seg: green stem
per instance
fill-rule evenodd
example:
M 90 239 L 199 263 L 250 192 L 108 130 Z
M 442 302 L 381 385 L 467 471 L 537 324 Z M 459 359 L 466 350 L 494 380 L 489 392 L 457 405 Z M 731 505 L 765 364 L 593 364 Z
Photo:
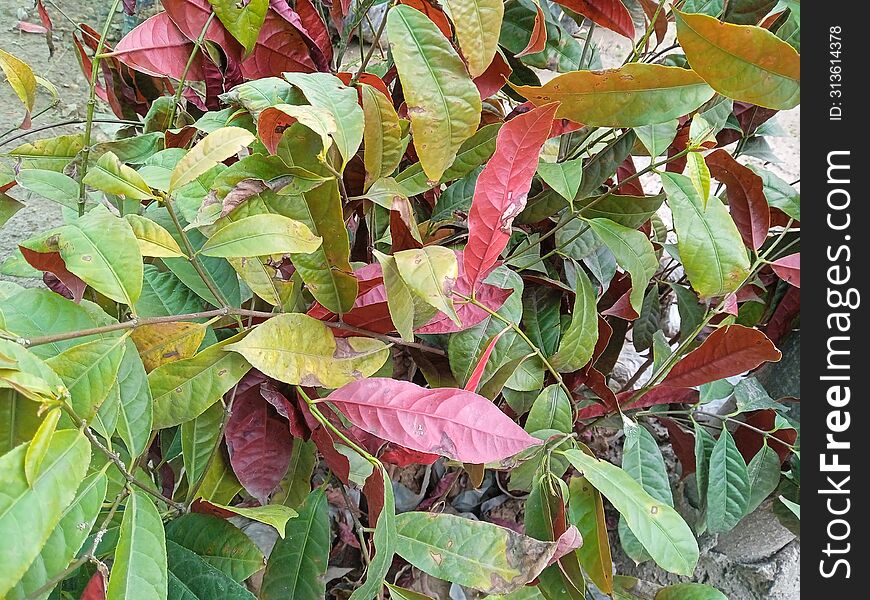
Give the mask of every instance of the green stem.
M 86 188 L 84 180 L 88 170 L 92 130 L 96 101 L 97 78 L 99 73 L 99 68 L 101 57 L 113 18 L 116 12 L 121 0 L 113 0 L 108 12 L 100 38 L 92 60 L 92 65 L 85 124 L 79 180 L 78 216 L 83 216 L 85 212 L 86 194 Z
M 383 468 L 381 462 L 375 457 L 349 438 L 340 430 L 334 425 L 320 412 L 316 402 L 310 398 L 301 386 L 296 386 L 296 390 L 306 403 L 312 415 L 321 425 L 328 429 L 340 439 L 349 447 L 355 451 L 377 468 Z
M 378 48 L 380 39 L 385 29 L 389 8 L 384 14 L 381 22 L 376 32 L 371 45 L 368 51 L 362 60 L 359 68 L 351 80 L 349 85 L 352 87 L 357 83 L 364 72 L 371 59 L 376 48 Z M 360 36 L 360 48 L 362 53 L 362 36 Z
M 199 52 L 204 41 L 208 30 L 215 16 L 215 12 L 211 12 L 194 44 L 194 47 L 190 54 L 183 70 L 174 96 L 169 118 L 167 122 L 169 127 L 172 127 L 176 116 L 177 108 L 181 101 L 186 80 L 195 58 Z
M 596 26 L 595 22 L 590 20 L 590 24 L 586 36 L 579 63 L 580 67 L 588 69 L 589 65 L 586 61 L 587 54 L 590 49 L 593 35 Z M 592 55 L 589 55 L 589 63 L 591 64 Z

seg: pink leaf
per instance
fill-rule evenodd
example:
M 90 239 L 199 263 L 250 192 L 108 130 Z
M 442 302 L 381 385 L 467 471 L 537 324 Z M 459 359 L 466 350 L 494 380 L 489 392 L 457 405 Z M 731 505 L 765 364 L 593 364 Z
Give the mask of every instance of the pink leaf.
M 570 525 L 559 537 L 556 541 L 556 548 L 553 556 L 548 563 L 548 566 L 553 564 L 570 552 L 582 546 L 583 542 L 583 538 L 579 531 L 574 525 Z
M 773 262 L 771 266 L 774 271 L 780 278 L 794 286 L 800 289 L 800 253 L 796 253 L 781 258 Z
M 179 80 L 195 44 L 186 37 L 164 11 L 151 17 L 132 30 L 120 41 L 111 55 L 135 70 L 157 77 L 168 76 Z M 198 81 L 204 80 L 203 60 L 202 53 L 198 53 L 193 62 L 187 76 L 187 80 Z
M 280 482 L 289 467 L 293 442 L 286 421 L 282 420 L 261 393 L 259 385 L 241 394 L 237 393 L 230 418 L 227 424 L 226 439 L 231 464 L 234 472 L 245 489 L 262 504 L 266 504 L 269 495 Z
M 27 33 L 44 34 L 48 31 L 46 27 L 36 24 L 24 21 L 18 21 L 16 27 L 21 31 Z
M 768 361 L 775 362 L 780 361 L 781 353 L 761 331 L 739 325 L 731 325 L 718 328 L 697 348 L 682 358 L 661 383 L 670 387 L 694 387 L 713 381 L 747 372 Z
M 528 434 L 487 399 L 472 392 L 450 388 L 426 389 L 409 382 L 383 378 L 370 378 L 353 382 L 331 393 L 328 398 L 353 424 L 374 435 L 413 450 L 442 455 L 461 462 L 483 464 L 504 459 L 541 442 Z
M 465 276 L 473 290 L 479 281 L 483 280 L 496 263 L 510 236 L 513 219 L 525 208 L 527 197 L 538 162 L 538 158 L 541 148 L 548 137 L 558 103 L 551 103 L 520 115 L 504 124 L 498 134 L 495 153 L 485 167 L 478 178 L 468 218 L 469 234 L 464 253 Z
M 293 25 L 271 9 L 267 14 L 257 42 L 251 55 L 241 63 L 242 73 L 246 79 L 256 79 L 273 76 L 280 77 L 283 72 L 315 72 L 317 68 L 308 52 L 308 48 L 302 35 Z
M 632 18 L 627 8 L 622 4 L 621 0 L 556 0 L 557 3 L 585 16 L 597 24 L 629 38 L 633 39 L 635 32 Z

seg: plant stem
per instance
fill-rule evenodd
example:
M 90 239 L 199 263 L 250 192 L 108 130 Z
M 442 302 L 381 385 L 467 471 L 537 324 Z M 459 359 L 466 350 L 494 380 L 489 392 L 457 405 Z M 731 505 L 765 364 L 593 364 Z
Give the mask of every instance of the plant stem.
M 318 422 L 333 433 L 352 449 L 377 468 L 383 468 L 381 462 L 375 457 L 349 438 L 323 415 L 317 406 L 317 402 L 309 397 L 301 386 L 296 386 L 296 390 L 306 403 L 311 413 Z
M 379 41 L 385 29 L 389 8 L 385 12 L 368 51 L 362 60 L 359 68 L 351 80 L 349 85 L 352 87 L 357 83 L 364 72 L 372 57 L 375 49 L 379 47 Z M 360 46 L 362 52 L 362 36 L 360 36 Z
M 580 67 L 588 69 L 590 63 L 593 56 L 589 55 L 589 65 L 586 61 L 587 54 L 591 46 L 591 42 L 596 25 L 595 22 L 590 20 L 590 24 L 586 36 L 579 63 Z
M 74 119 L 50 124 L 30 129 L 26 131 L 20 132 L 16 135 L 0 141 L 0 146 L 2 146 L 27 136 L 54 128 L 77 124 L 86 123 L 86 119 Z M 139 121 L 103 118 L 94 118 L 91 123 L 107 123 L 136 126 L 143 125 Z M 17 128 L 13 130 L 11 131 L 17 131 Z
M 86 188 L 84 180 L 88 170 L 92 130 L 96 101 L 97 78 L 99 73 L 99 68 L 101 57 L 112 21 L 121 0 L 114 0 L 109 9 L 99 41 L 92 60 L 91 78 L 89 88 L 89 98 L 87 102 L 87 108 L 82 151 L 82 158 L 79 176 L 79 186 L 78 213 L 80 217 L 84 215 L 86 198 Z
M 215 16 L 215 12 L 211 12 L 204 25 L 198 37 L 182 72 L 181 77 L 178 82 L 178 86 L 175 93 L 167 125 L 171 128 L 174 122 L 178 106 L 181 100 L 186 80 L 193 63 L 203 44 L 208 30 Z

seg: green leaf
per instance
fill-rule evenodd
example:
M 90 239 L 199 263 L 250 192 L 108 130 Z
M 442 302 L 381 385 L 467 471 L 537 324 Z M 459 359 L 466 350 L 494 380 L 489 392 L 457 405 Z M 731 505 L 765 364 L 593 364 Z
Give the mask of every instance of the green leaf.
M 101 191 L 111 194 L 135 200 L 146 200 L 154 197 L 150 188 L 139 173 L 119 160 L 113 152 L 105 152 L 100 157 L 95 165 L 90 168 L 84 178 L 85 184 Z
M 142 256 L 168 258 L 185 256 L 178 244 L 169 232 L 160 225 L 149 219 L 135 214 L 128 214 L 123 217 L 130 225 L 135 236 Z
M 290 464 L 287 473 L 273 493 L 271 501 L 296 509 L 300 507 L 311 490 L 311 479 L 317 460 L 317 451 L 314 442 L 303 440 L 299 438 L 294 438 Z
M 724 594 L 711 586 L 695 583 L 683 583 L 668 586 L 659 590 L 655 597 L 655 600 L 728 600 Z
M 44 599 L 49 598 L 49 590 L 38 596 L 31 595 L 48 581 L 60 575 L 82 547 L 96 520 L 106 495 L 107 479 L 105 474 L 97 472 L 89 476 L 83 481 L 74 501 L 64 510 L 61 518 L 37 557 L 30 565 L 27 571 L 14 588 L 7 593 L 6 600 L 22 600 L 26 597 Z
M 397 516 L 398 538 L 397 553 L 414 566 L 434 577 L 476 589 L 489 594 L 506 593 L 516 590 L 538 576 L 555 552 L 555 543 L 539 541 L 491 523 L 444 513 L 407 512 Z
M 255 598 L 251 592 L 192 551 L 170 540 L 166 540 L 166 548 L 168 567 L 168 574 L 167 597 L 171 600 L 209 600 L 215 598 L 230 600 L 254 600 Z
M 60 408 L 56 408 L 49 411 L 34 434 L 33 438 L 28 445 L 24 463 L 26 479 L 31 486 L 35 482 L 39 474 L 42 463 L 50 446 L 51 439 L 56 429 L 61 413 Z
M 432 181 L 438 181 L 453 162 L 462 143 L 473 135 L 479 123 L 481 108 L 480 94 L 468 74 L 462 61 L 450 43 L 426 15 L 406 5 L 397 5 L 388 12 L 386 30 L 399 76 L 402 82 L 411 122 L 414 145 L 427 178 Z
M 696 422 L 694 424 L 695 442 L 696 480 L 701 508 L 706 510 L 708 484 L 710 471 L 710 457 L 716 442 L 703 425 Z
M 707 526 L 710 533 L 723 533 L 731 530 L 743 517 L 749 500 L 749 480 L 746 464 L 731 434 L 724 428 L 711 453 L 709 477 L 707 492 Z
M 77 345 L 46 361 L 49 366 L 60 376 L 70 393 L 72 407 L 78 417 L 86 421 L 91 420 L 108 395 L 116 380 L 121 362 L 126 348 L 126 336 L 95 340 Z
M 679 121 L 675 119 L 659 123 L 636 127 L 634 130 L 638 138 L 653 158 L 663 156 L 675 138 L 679 125 Z
M 687 165 L 688 175 L 695 190 L 702 202 L 702 206 L 706 207 L 710 192 L 710 181 L 711 175 L 703 156 L 697 152 L 690 152 L 687 157 Z
M 126 503 L 120 528 L 118 543 L 106 592 L 106 600 L 122 600 L 133 597 L 144 600 L 165 600 L 167 596 L 168 577 L 167 572 L 167 552 L 163 524 L 159 513 L 150 498 L 141 491 L 133 490 Z
M 115 393 L 119 395 L 118 409 L 117 431 L 132 456 L 138 457 L 146 450 L 152 428 L 153 412 L 153 402 L 146 372 L 133 342 L 128 340 L 126 344 L 126 350 L 119 366 L 116 385 L 110 393 Z
M 594 44 L 590 48 L 589 53 L 581 66 L 582 49 L 583 45 L 571 35 L 556 21 L 550 17 L 542 24 L 546 31 L 546 45 L 542 51 L 522 56 L 522 64 L 541 69 L 565 72 L 585 68 L 599 62 Z M 510 1 L 506 3 L 504 17 L 498 42 L 513 55 L 518 55 L 526 49 L 535 28 L 538 10 L 537 2 Z
M 231 468 L 225 448 L 219 448 L 205 476 L 203 483 L 198 492 L 197 496 L 214 503 L 229 503 L 242 488 Z
M 795 107 L 800 101 L 800 56 L 795 49 L 765 29 L 750 25 L 737 25 L 719 22 L 716 18 L 701 14 L 689 14 L 674 10 L 677 27 L 677 37 L 693 69 L 715 90 L 726 97 L 777 110 L 785 110 Z
M 61 172 L 73 160 L 84 145 L 84 134 L 64 135 L 37 140 L 31 143 L 26 143 L 11 150 L 9 154 L 18 158 L 23 169 L 44 169 Z
M 783 496 L 781 494 L 778 498 L 787 509 L 795 516 L 800 520 L 800 505 L 787 499 Z
M 569 495 L 568 515 L 570 522 L 578 528 L 584 540 L 583 545 L 576 550 L 580 562 L 586 572 L 598 588 L 605 593 L 611 593 L 613 586 L 613 566 L 602 498 L 600 493 L 583 477 L 572 477 L 569 483 Z
M 750 267 L 749 259 L 741 237 L 727 209 L 718 198 L 711 198 L 705 206 L 688 177 L 671 173 L 662 173 L 661 178 L 674 218 L 674 226 L 677 234 L 679 254 L 689 280 L 702 299 L 726 295 L 736 290 L 748 275 Z
M 90 458 L 90 446 L 83 433 L 77 430 L 63 430 L 55 433 L 43 460 L 39 474 L 30 486 L 25 476 L 25 457 L 28 446 L 24 444 L 18 446 L 0 458 L 0 488 L 3 492 L 0 496 L 0 595 L 5 595 L 24 575 L 30 565 L 39 554 L 62 517 L 64 511 L 74 499 L 76 491 L 85 476 Z
M 491 63 L 498 47 L 498 35 L 500 31 L 504 12 L 504 4 L 502 0 L 447 0 L 447 5 L 454 25 L 458 43 L 467 64 L 470 75 L 474 78 L 482 74 Z
M 198 416 L 220 399 L 222 395 L 231 389 L 251 367 L 239 354 L 227 351 L 227 346 L 236 340 L 238 335 L 206 348 L 191 358 L 169 363 L 157 368 L 147 376 L 153 399 L 153 428 L 162 429 L 185 422 Z
M 364 112 L 364 161 L 366 173 L 366 187 L 376 180 L 391 175 L 399 166 L 403 153 L 399 118 L 390 98 L 374 87 L 366 84 L 360 84 L 359 88 Z
M 79 193 L 78 183 L 70 177 L 60 172 L 44 169 L 21 169 L 16 178 L 17 183 L 23 188 L 72 210 L 77 210 Z
M 42 405 L 31 400 L 9 388 L 0 388 L 0 455 L 5 454 L 17 446 L 32 439 L 41 421 L 41 416 L 38 412 Z
M 216 402 L 195 418 L 184 422 L 180 426 L 183 462 L 186 476 L 189 486 L 192 487 L 203 475 L 207 466 L 209 458 L 218 440 L 225 412 L 224 408 L 221 404 Z
M 630 297 L 631 305 L 639 315 L 642 307 L 645 290 L 650 280 L 657 270 L 659 265 L 653 247 L 646 235 L 639 231 L 622 226 L 607 219 L 600 218 L 588 220 L 592 229 L 614 255 L 618 264 L 630 274 L 632 285 Z
M 217 17 L 231 35 L 243 46 L 247 55 L 252 52 L 259 36 L 260 30 L 264 22 L 269 6 L 269 0 L 253 0 L 243 3 L 236 2 L 232 0 L 208 0 Z
M 674 503 L 667 471 L 662 454 L 657 442 L 645 427 L 635 424 L 632 428 L 632 434 L 626 428 L 626 440 L 623 450 L 623 460 L 622 469 L 641 485 L 647 493 L 655 499 L 670 506 Z
M 223 127 L 208 134 L 193 147 L 176 165 L 171 175 L 168 189 L 170 193 L 193 181 L 198 177 L 219 163 L 232 156 L 255 141 L 255 136 L 246 130 L 239 127 Z
M 517 92 L 537 106 L 557 101 L 562 103 L 555 116 L 597 127 L 634 127 L 670 121 L 693 111 L 712 98 L 715 92 L 692 70 L 655 64 L 630 63 L 621 67 L 604 71 L 576 71 L 557 76 L 542 86 L 512 86 Z
M 364 113 L 358 102 L 358 95 L 355 89 L 344 85 L 336 76 L 328 73 L 284 73 L 284 79 L 300 89 L 312 106 L 327 110 L 333 115 L 338 129 L 332 136 L 343 159 L 341 171 L 356 153 L 363 139 L 364 127 Z
M 379 596 L 393 562 L 395 551 L 398 541 L 398 535 L 396 522 L 394 493 L 390 476 L 382 466 L 379 475 L 383 483 L 383 503 L 372 538 L 375 549 L 375 554 L 368 567 L 365 582 L 351 594 L 349 600 L 370 600 Z
M 524 330 L 534 344 L 547 356 L 551 356 L 557 350 L 561 335 L 561 318 L 560 313 L 562 296 L 562 292 L 542 285 L 525 288 L 522 299 L 522 325 Z
M 705 313 L 705 309 L 698 300 L 697 296 L 687 287 L 675 284 L 670 284 L 676 297 L 680 319 L 680 334 L 681 340 L 688 340 L 704 318 Z
M 0 192 L 0 228 L 4 225 L 20 210 L 26 206 L 24 204 L 2 192 Z
M 764 194 L 770 206 L 780 209 L 787 215 L 797 221 L 800 221 L 800 193 L 784 180 L 779 177 L 770 171 L 749 164 L 749 168 L 762 178 Z
M 665 503 L 655 500 L 626 472 L 610 463 L 593 458 L 578 450 L 568 450 L 564 454 L 575 467 L 609 500 L 625 519 L 632 532 L 659 566 L 667 571 L 688 576 L 692 574 L 699 558 L 699 549 L 692 531 L 679 514 Z
M 286 537 L 277 541 L 270 555 L 263 578 L 260 594 L 260 600 L 322 600 L 326 594 L 326 583 L 325 579 L 330 547 L 330 526 L 328 505 L 324 489 L 318 488 L 309 494 L 297 518 L 290 522 Z
M 228 224 L 214 233 L 202 247 L 200 252 L 206 256 L 221 257 L 244 257 L 296 253 L 311 253 L 321 246 L 322 238 L 316 236 L 301 222 L 279 215 L 262 214 L 250 216 Z
M 398 269 L 394 256 L 381 253 L 373 249 L 373 254 L 382 267 L 388 307 L 391 319 L 402 339 L 408 341 L 413 341 L 414 337 L 413 329 L 417 321 L 416 317 L 414 295 L 409 287 L 402 278 Z
M 410 291 L 433 307 L 449 316 L 457 325 L 461 324 L 449 294 L 458 276 L 458 264 L 455 251 L 441 246 L 428 246 L 421 249 L 413 249 L 396 252 L 393 256 L 400 275 Z
M 641 352 L 648 350 L 652 346 L 655 333 L 660 330 L 661 310 L 660 298 L 658 292 L 657 286 L 654 286 L 644 300 L 638 319 L 634 321 L 632 329 L 632 342 L 636 351 Z
M 558 351 L 549 359 L 552 366 L 560 372 L 573 372 L 583 367 L 591 360 L 594 349 L 598 339 L 598 320 L 595 291 L 590 280 L 583 269 L 577 266 L 575 270 L 576 274 L 576 281 L 575 300 L 573 308 L 571 322 L 561 339 Z
M 166 527 L 166 537 L 169 542 L 179 545 L 196 554 L 210 565 L 235 581 L 240 583 L 264 567 L 265 561 L 262 553 L 248 536 L 225 519 L 205 514 L 189 513 L 169 522 Z M 170 555 L 170 570 L 175 571 Z
M 257 369 L 269 376 L 289 384 L 333 388 L 337 388 L 356 379 L 373 375 L 389 357 L 389 349 L 383 342 L 370 338 L 354 337 L 336 338 L 328 327 L 314 318 L 300 314 L 283 314 L 272 318 L 257 327 L 240 341 L 228 345 L 226 349 L 240 354 Z
M 141 292 L 143 273 L 142 259 L 136 238 L 128 222 L 112 214 L 101 204 L 69 224 L 48 231 L 22 243 L 23 247 L 39 252 L 59 252 L 68 270 L 79 277 L 97 291 L 115 301 L 134 306 Z
M 543 389 L 532 405 L 524 428 L 530 433 L 542 430 L 556 430 L 565 433 L 570 433 L 573 429 L 573 412 L 570 400 L 560 385 L 552 384 Z
M 747 515 L 755 511 L 766 498 L 772 494 L 779 484 L 781 476 L 781 467 L 779 457 L 775 450 L 765 443 L 752 459 L 747 466 L 749 489 L 749 499 L 745 511 Z
M 405 588 L 401 588 L 386 582 L 384 582 L 390 593 L 390 597 L 396 600 L 433 600 L 430 596 Z M 492 596 L 488 597 L 492 599 Z
M 664 193 L 653 196 L 628 196 L 614 195 L 597 198 L 589 198 L 573 203 L 583 217 L 590 218 L 605 218 L 630 229 L 637 229 L 652 217 L 662 204 L 665 198 Z
M 538 165 L 537 172 L 543 181 L 562 197 L 571 203 L 576 195 L 580 185 L 582 174 L 582 158 L 562 162 L 552 163 L 540 161 Z
M 141 295 L 136 304 L 137 314 L 141 317 L 167 316 L 197 312 L 204 310 L 203 301 L 172 272 L 160 271 L 153 265 L 145 265 L 143 287 Z

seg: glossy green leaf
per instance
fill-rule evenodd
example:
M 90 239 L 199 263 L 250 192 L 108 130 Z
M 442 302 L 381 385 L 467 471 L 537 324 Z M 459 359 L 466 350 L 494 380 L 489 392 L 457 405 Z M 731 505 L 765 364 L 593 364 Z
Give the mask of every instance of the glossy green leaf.
M 381 471 L 379 476 L 383 482 L 383 504 L 372 538 L 375 549 L 375 554 L 368 567 L 365 582 L 351 594 L 349 600 L 370 600 L 379 596 L 393 562 L 395 551 L 398 541 L 395 510 L 395 501 L 392 482 L 386 470 L 380 467 Z
M 77 210 L 79 193 L 78 183 L 70 177 L 60 172 L 46 169 L 21 169 L 16 178 L 18 185 L 25 189 L 68 208 Z
M 106 592 L 106 600 L 121 600 L 134 597 L 144 600 L 165 600 L 167 596 L 168 577 L 167 572 L 167 551 L 163 525 L 160 515 L 150 497 L 135 489 L 128 498 L 120 527 L 118 543 Z
M 20 445 L 0 458 L 0 488 L 3 492 L 0 496 L 0 594 L 5 595 L 22 577 L 49 539 L 53 531 L 62 518 L 63 512 L 73 500 L 77 489 L 85 476 L 90 458 L 90 446 L 83 433 L 77 430 L 63 430 L 55 433 L 43 460 L 39 474 L 30 486 L 25 476 L 24 463 L 28 445 Z
M 737 25 L 719 22 L 716 18 L 701 14 L 690 14 L 674 10 L 677 27 L 677 37 L 693 69 L 712 87 L 723 96 L 772 109 L 783 110 L 792 108 L 800 103 L 800 56 L 795 49 L 765 29 L 752 25 Z
M 697 542 L 691 530 L 679 514 L 665 503 L 655 500 L 625 471 L 605 461 L 599 461 L 578 450 L 567 450 L 564 456 L 609 500 L 625 519 L 632 532 L 660 567 L 676 574 L 691 575 L 698 561 L 699 553 Z
M 219 448 L 205 475 L 203 483 L 198 492 L 197 496 L 214 503 L 228 503 L 243 489 L 231 468 L 225 448 Z
M 552 163 L 541 161 L 538 166 L 537 172 L 543 181 L 562 197 L 572 203 L 579 188 L 582 176 L 582 158 L 576 159 L 562 162 Z
M 9 388 L 0 388 L 0 455 L 5 454 L 17 446 L 32 439 L 41 422 L 41 416 L 38 412 L 42 405 L 33 401 Z
M 663 588 L 656 593 L 655 600 L 729 600 L 723 593 L 712 587 L 704 584 L 692 583 L 682 583 L 668 586 Z
M 40 471 L 42 463 L 48 451 L 54 433 L 61 415 L 61 411 L 58 407 L 50 410 L 46 415 L 34 434 L 33 438 L 28 445 L 24 463 L 26 480 L 31 486 L 36 481 Z
M 116 337 L 91 341 L 74 346 L 55 357 L 48 359 L 47 363 L 61 377 L 70 393 L 72 407 L 80 419 L 90 421 L 108 395 L 116 380 L 121 362 L 125 353 L 126 345 L 126 337 Z
M 83 216 L 69 223 L 23 242 L 22 246 L 38 252 L 58 252 L 63 260 L 67 269 L 99 292 L 115 301 L 134 306 L 141 292 L 143 273 L 142 259 L 134 232 L 127 221 L 115 216 L 104 206 L 97 206 Z
M 679 124 L 677 119 L 664 122 L 636 127 L 634 130 L 638 138 L 653 158 L 661 156 L 665 153 L 675 138 Z
M 197 555 L 207 563 L 239 584 L 264 567 L 265 561 L 262 553 L 248 536 L 225 519 L 206 514 L 190 513 L 169 522 L 166 527 L 166 537 L 168 541 L 183 547 Z M 170 572 L 175 570 L 170 555 Z
M 562 102 L 555 116 L 573 120 L 589 126 L 604 127 L 633 127 L 666 122 L 694 111 L 710 99 L 715 92 L 704 80 L 691 70 L 654 64 L 630 63 L 618 68 L 604 71 L 576 71 L 558 76 L 541 86 L 514 86 L 515 90 L 538 107 L 555 101 Z
M 632 432 L 626 431 L 626 440 L 623 450 L 623 460 L 622 469 L 643 487 L 649 495 L 660 502 L 673 506 L 673 498 L 667 471 L 662 453 L 656 440 L 644 426 L 635 424 L 632 428 Z
M 324 73 L 284 73 L 285 79 L 301 90 L 311 105 L 328 110 L 333 116 L 337 125 L 337 130 L 333 137 L 336 145 L 343 159 L 342 168 L 356 153 L 363 139 L 364 127 L 364 111 L 359 105 L 356 89 L 345 86 L 335 75 Z
M 124 218 L 130 225 L 137 240 L 141 256 L 154 257 L 181 257 L 185 256 L 178 244 L 169 232 L 160 225 L 149 219 L 135 214 L 127 214 Z
M 781 467 L 779 457 L 776 451 L 765 443 L 751 460 L 747 466 L 749 489 L 749 499 L 745 511 L 747 515 L 756 510 L 761 504 L 778 486 L 781 476 Z
M 141 317 L 165 316 L 198 312 L 204 310 L 203 302 L 196 293 L 186 286 L 173 272 L 161 271 L 154 265 L 145 265 L 143 287 L 140 297 L 136 304 L 137 314 Z
M 598 328 L 595 290 L 584 270 L 578 266 L 575 270 L 576 276 L 576 282 L 575 299 L 572 314 L 571 322 L 562 337 L 558 350 L 549 360 L 552 367 L 561 372 L 573 372 L 585 366 L 591 359 L 598 337 Z
M 716 441 L 710 434 L 705 427 L 696 422 L 694 423 L 695 445 L 694 449 L 695 453 L 696 471 L 695 475 L 697 487 L 699 494 L 700 506 L 704 509 L 706 508 L 707 496 L 710 468 L 710 457 Z
M 444 513 L 406 512 L 397 516 L 398 538 L 397 553 L 414 566 L 432 576 L 489 593 L 508 593 L 521 587 L 539 575 L 554 554 L 556 543 L 539 541 L 494 524 Z
M 437 182 L 453 162 L 462 143 L 472 136 L 479 124 L 481 108 L 480 94 L 470 78 L 460 57 L 434 23 L 422 13 L 406 5 L 397 5 L 388 12 L 386 31 L 404 91 L 411 123 L 414 145 L 427 178 Z
M 735 443 L 734 439 L 728 431 L 723 429 L 713 449 L 710 457 L 709 478 L 707 492 L 707 528 L 712 533 L 723 533 L 732 529 L 744 515 L 749 500 L 750 488 L 747 466 Z
M 359 86 L 365 118 L 364 131 L 364 161 L 366 172 L 366 181 L 367 187 L 373 182 L 381 178 L 391 175 L 399 165 L 403 152 L 403 148 L 401 140 L 401 129 L 398 116 L 390 98 L 378 89 L 366 84 Z
M 227 351 L 227 346 L 238 338 L 234 337 L 211 346 L 190 358 L 166 364 L 153 371 L 147 376 L 153 399 L 153 428 L 162 429 L 176 425 L 199 416 L 210 406 L 219 400 L 223 394 L 233 387 L 251 367 L 239 354 Z
M 762 178 L 764 193 L 769 205 L 781 210 L 790 217 L 800 222 L 800 193 L 793 186 L 770 171 L 749 164 L 749 168 Z
M 314 442 L 303 440 L 299 438 L 294 438 L 290 464 L 287 473 L 273 493 L 271 501 L 285 505 L 298 510 L 311 490 L 311 478 L 317 462 L 317 451 Z
M 326 594 L 325 576 L 330 548 L 330 526 L 328 505 L 324 490 L 319 488 L 310 493 L 299 513 L 299 516 L 291 521 L 285 537 L 277 541 L 270 556 L 263 578 L 260 594 L 260 600 L 285 600 L 289 598 L 296 600 L 322 600 Z
M 254 135 L 244 129 L 237 127 L 224 127 L 210 133 L 196 144 L 176 165 L 170 178 L 168 191 L 172 192 L 191 182 L 219 163 L 234 155 L 254 141 Z
M 182 423 L 180 427 L 183 463 L 187 480 L 190 488 L 203 477 L 209 458 L 217 443 L 225 413 L 224 408 L 221 403 L 216 402 L 195 418 Z
M 458 264 L 455 253 L 451 249 L 439 246 L 428 246 L 421 249 L 411 249 L 398 252 L 393 255 L 395 263 L 400 275 L 410 291 L 434 308 L 448 315 L 459 326 L 460 321 L 449 295 L 453 284 L 458 276 Z
M 106 495 L 107 479 L 105 474 L 97 472 L 89 476 L 83 481 L 74 501 L 63 511 L 63 515 L 39 554 L 30 565 L 27 571 L 14 588 L 7 593 L 6 600 L 22 600 L 27 597 L 43 600 L 49 597 L 49 590 L 37 596 L 32 595 L 48 581 L 60 575 L 80 550 L 97 519 L 101 507 Z
M 118 157 L 112 152 L 105 152 L 88 171 L 84 178 L 84 184 L 107 193 L 135 200 L 144 200 L 154 198 L 151 190 L 138 172 L 120 161 Z
M 322 238 L 316 236 L 301 222 L 279 215 L 262 214 L 250 216 L 228 224 L 214 233 L 202 247 L 200 252 L 206 256 L 223 257 L 244 257 L 296 253 L 312 253 L 321 246 Z
M 447 0 L 446 4 L 450 12 L 454 25 L 458 42 L 472 78 L 477 77 L 483 73 L 492 61 L 498 46 L 498 35 L 501 27 L 504 11 L 504 4 L 502 0 Z
M 232 0 L 208 0 L 216 16 L 227 30 L 244 48 L 247 53 L 252 52 L 264 22 L 269 6 L 269 0 L 253 0 L 243 3 L 239 3 Z
M 362 377 L 371 376 L 382 366 L 389 356 L 389 349 L 383 342 L 370 338 L 354 337 L 336 338 L 328 327 L 321 322 L 306 315 L 298 314 L 284 314 L 270 319 L 257 327 L 240 341 L 230 344 L 226 349 L 240 354 L 258 370 L 281 381 L 296 385 L 336 388 Z
M 675 229 L 677 234 L 679 254 L 689 280 L 702 299 L 726 295 L 736 290 L 748 275 L 750 266 L 747 253 L 735 224 L 724 204 L 717 198 L 711 198 L 705 206 L 688 177 L 671 173 L 662 173 L 661 177 L 669 205 L 673 212 Z
M 556 430 L 569 434 L 573 428 L 573 413 L 570 401 L 561 386 L 557 384 L 553 384 L 543 389 L 533 403 L 526 421 L 525 427 L 526 431 L 533 432 L 541 430 Z
M 600 198 L 588 198 L 574 203 L 575 208 L 579 209 L 581 215 L 587 218 L 606 218 L 618 224 L 631 229 L 637 229 L 652 217 L 662 204 L 665 198 L 663 194 L 652 196 L 633 196 L 613 195 Z
M 254 600 L 255 598 L 251 592 L 192 551 L 170 540 L 166 540 L 166 548 L 168 567 L 167 599 L 172 600 L 205 600 L 215 598 L 230 600 Z
M 132 456 L 138 456 L 145 451 L 151 431 L 153 416 L 153 402 L 145 369 L 133 343 L 127 340 L 125 351 L 118 370 L 116 385 L 109 394 L 118 394 L 118 409 L 117 431 Z
M 598 218 L 589 220 L 592 229 L 614 255 L 618 264 L 629 273 L 632 283 L 630 298 L 631 305 L 638 314 L 640 313 L 646 287 L 659 266 L 652 245 L 646 235 L 639 231 L 625 227 L 604 218 Z
M 582 535 L 584 543 L 577 551 L 579 561 L 590 578 L 601 591 L 608 593 L 613 589 L 613 566 L 602 498 L 600 493 L 591 485 L 585 477 L 572 477 L 569 483 L 569 494 L 568 515 L 570 522 L 576 526 Z

